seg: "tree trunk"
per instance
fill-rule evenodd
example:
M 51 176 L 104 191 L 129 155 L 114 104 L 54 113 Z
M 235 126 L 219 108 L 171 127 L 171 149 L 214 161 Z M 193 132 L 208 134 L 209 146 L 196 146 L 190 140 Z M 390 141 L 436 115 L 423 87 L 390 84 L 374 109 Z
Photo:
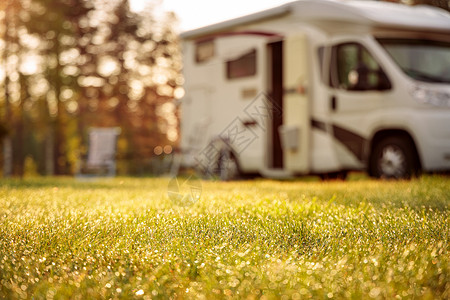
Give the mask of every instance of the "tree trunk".
M 47 131 L 45 139 L 45 174 L 49 176 L 53 175 L 55 174 L 54 157 L 54 137 L 53 128 L 50 126 Z
M 3 139 L 3 177 L 7 178 L 12 176 L 12 163 L 13 155 L 12 146 L 12 142 L 11 138 L 8 136 Z

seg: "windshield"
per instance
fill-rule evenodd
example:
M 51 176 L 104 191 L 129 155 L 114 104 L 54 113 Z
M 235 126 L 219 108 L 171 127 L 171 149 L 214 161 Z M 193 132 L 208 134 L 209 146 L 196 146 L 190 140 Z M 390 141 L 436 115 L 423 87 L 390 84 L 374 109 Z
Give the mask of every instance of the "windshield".
M 379 42 L 391 56 L 400 68 L 410 77 L 416 80 L 437 83 L 450 83 L 450 43 L 446 42 L 422 39 L 386 39 L 378 39 Z

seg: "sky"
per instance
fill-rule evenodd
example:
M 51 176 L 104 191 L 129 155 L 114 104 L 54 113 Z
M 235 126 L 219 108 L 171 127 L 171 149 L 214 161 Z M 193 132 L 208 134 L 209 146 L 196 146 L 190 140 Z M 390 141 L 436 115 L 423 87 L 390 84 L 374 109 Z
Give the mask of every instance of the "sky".
M 226 20 L 238 17 L 284 4 L 293 0 L 260 0 L 256 1 L 234 0 L 162 0 L 162 6 L 164 10 L 175 12 L 180 21 L 179 28 L 181 32 L 205 26 Z M 130 0 L 132 7 L 136 10 L 142 9 L 142 8 L 147 0 Z

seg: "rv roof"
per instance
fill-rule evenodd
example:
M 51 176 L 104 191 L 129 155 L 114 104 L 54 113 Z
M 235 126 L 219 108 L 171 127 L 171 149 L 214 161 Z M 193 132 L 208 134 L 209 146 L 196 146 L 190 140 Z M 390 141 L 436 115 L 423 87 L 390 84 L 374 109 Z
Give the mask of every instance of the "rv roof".
M 238 18 L 196 29 L 182 33 L 181 37 L 185 39 L 190 39 L 225 31 L 231 30 L 236 27 L 263 21 L 269 19 L 281 17 L 288 14 L 293 13 L 304 21 L 330 21 L 363 24 L 376 27 L 384 27 L 404 29 L 417 29 L 443 31 L 450 32 L 450 14 L 442 9 L 424 5 L 410 6 L 395 3 L 375 1 L 333 0 L 299 0 L 274 8 Z

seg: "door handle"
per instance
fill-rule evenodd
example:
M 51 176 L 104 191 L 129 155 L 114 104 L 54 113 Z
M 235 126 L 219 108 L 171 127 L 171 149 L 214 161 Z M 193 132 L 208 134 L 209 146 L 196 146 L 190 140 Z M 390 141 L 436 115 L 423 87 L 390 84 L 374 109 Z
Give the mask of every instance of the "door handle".
M 242 121 L 242 124 L 246 127 L 252 127 L 257 125 L 258 124 L 256 120 L 252 119 L 248 120 L 246 120 Z
M 337 98 L 336 96 L 332 96 L 331 99 L 331 101 L 330 106 L 332 111 L 336 111 L 337 109 Z

